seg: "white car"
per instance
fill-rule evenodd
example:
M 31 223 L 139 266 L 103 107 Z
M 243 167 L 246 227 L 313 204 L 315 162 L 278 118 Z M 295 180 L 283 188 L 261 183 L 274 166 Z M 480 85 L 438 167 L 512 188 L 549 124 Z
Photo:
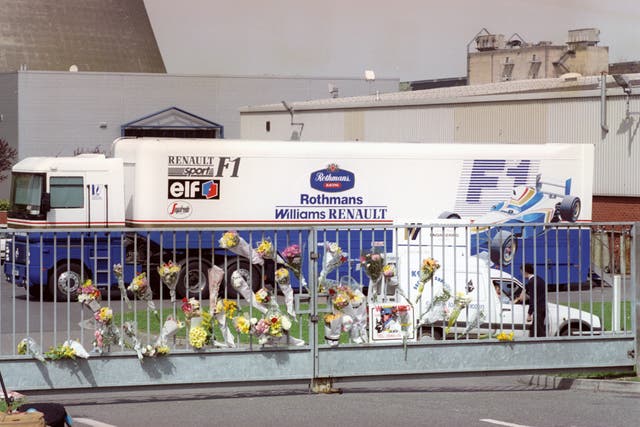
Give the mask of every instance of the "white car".
M 433 279 L 433 286 L 426 286 L 416 310 L 417 324 L 423 339 L 441 339 L 448 336 L 461 338 L 470 337 L 494 337 L 500 333 L 511 334 L 515 337 L 528 337 L 532 323 L 527 321 L 528 301 L 519 304 L 512 301 L 524 290 L 524 286 L 518 279 L 503 271 L 496 269 L 488 269 L 486 264 L 478 269 L 460 269 L 455 272 L 446 269 L 437 271 Z M 546 322 L 547 326 L 547 336 L 600 334 L 602 330 L 601 320 L 597 315 L 563 305 L 547 302 Z M 552 297 L 548 293 L 547 301 Z M 475 262 L 469 262 L 471 267 Z

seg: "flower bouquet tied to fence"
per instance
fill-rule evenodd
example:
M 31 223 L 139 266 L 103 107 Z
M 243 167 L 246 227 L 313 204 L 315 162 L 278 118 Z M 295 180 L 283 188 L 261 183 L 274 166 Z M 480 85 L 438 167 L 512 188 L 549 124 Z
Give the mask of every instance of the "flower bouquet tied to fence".
M 179 275 L 181 269 L 180 265 L 173 263 L 171 260 L 158 267 L 158 273 L 163 283 L 169 288 L 170 294 L 170 299 L 173 304 L 176 300 L 176 288 Z
M 302 275 L 302 254 L 300 246 L 297 244 L 291 244 L 284 249 L 281 254 L 284 261 L 285 266 L 291 270 L 294 275 L 300 282 L 301 289 L 307 287 L 306 281 Z
M 294 308 L 294 296 L 290 281 L 290 277 L 289 272 L 287 268 L 281 267 L 275 271 L 275 282 L 280 288 L 284 296 L 284 299 L 287 311 L 288 314 L 295 318 L 296 314 Z
M 381 278 L 383 270 L 385 263 L 385 258 L 380 248 L 372 248 L 367 251 L 363 251 L 361 255 L 360 260 L 361 265 L 365 272 L 372 282 L 377 282 Z
M 417 291 L 417 295 L 415 301 L 416 304 L 420 299 L 424 290 L 425 284 L 431 280 L 436 270 L 440 268 L 439 263 L 435 259 L 431 258 L 424 258 L 420 271 L 420 277 L 419 286 Z
M 263 258 L 258 254 L 256 250 L 252 249 L 250 244 L 235 231 L 226 231 L 219 240 L 219 246 L 245 258 L 246 258 L 253 264 L 257 264 L 262 265 L 264 262 Z
M 348 260 L 348 256 L 337 243 L 325 242 L 324 247 L 325 251 L 322 263 L 322 269 L 320 273 L 318 282 L 320 287 L 319 292 L 324 292 L 330 285 L 326 276 L 335 270 Z
M 85 359 L 89 358 L 89 354 L 79 342 L 75 340 L 67 340 L 62 344 L 57 346 L 53 346 L 43 355 L 47 358 L 52 360 L 69 359 L 84 358 Z
M 224 299 L 222 300 L 218 300 L 215 309 L 213 310 L 215 322 L 219 327 L 223 338 L 223 342 L 214 341 L 213 343 L 215 347 L 220 347 L 235 348 L 235 338 L 231 332 L 227 322 L 227 320 L 232 320 L 238 308 L 236 301 L 228 299 Z
M 17 353 L 20 355 L 29 355 L 34 358 L 42 362 L 45 362 L 45 358 L 39 345 L 30 337 L 26 337 L 20 341 L 17 347 Z
M 263 259 L 274 259 L 275 253 L 272 242 L 267 238 L 261 240 L 256 249 L 256 253 Z
M 254 293 L 250 287 L 247 281 L 249 278 L 249 272 L 244 269 L 237 269 L 232 273 L 231 278 L 231 282 L 232 286 L 244 299 L 248 301 L 251 305 L 262 313 L 266 313 L 268 309 L 265 305 L 258 302 Z
M 143 272 L 134 277 L 130 284 L 127 288 L 127 290 L 132 292 L 137 298 L 147 303 L 147 307 L 153 312 L 155 316 L 159 319 L 159 315 L 157 310 L 153 301 L 153 293 L 150 287 L 150 285 L 145 272 Z
M 448 320 L 447 325 L 445 329 L 445 334 L 449 333 L 450 329 L 454 326 L 461 312 L 471 301 L 471 297 L 467 295 L 464 292 L 460 291 L 455 294 L 454 300 L 454 306 Z
M 120 291 L 122 296 L 128 305 L 129 309 L 131 309 L 131 304 L 127 294 L 127 290 L 124 284 L 123 269 L 121 264 L 113 264 L 113 271 L 117 279 L 118 283 L 118 287 Z
M 91 279 L 87 279 L 81 286 L 80 291 L 77 297 L 78 301 L 90 308 L 94 313 L 101 308 L 99 302 L 101 298 L 101 293 L 99 289 L 94 285 Z

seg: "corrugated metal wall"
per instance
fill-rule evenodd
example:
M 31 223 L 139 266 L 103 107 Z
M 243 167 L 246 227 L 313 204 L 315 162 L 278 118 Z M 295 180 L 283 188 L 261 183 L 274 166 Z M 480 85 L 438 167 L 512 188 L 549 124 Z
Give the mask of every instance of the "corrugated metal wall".
M 480 102 L 445 100 L 427 105 L 400 105 L 396 107 L 376 107 L 352 109 L 342 108 L 319 110 L 307 110 L 296 113 L 296 120 L 306 123 L 302 140 L 347 140 L 364 139 L 370 141 L 450 142 L 475 143 L 592 143 L 596 146 L 594 181 L 594 195 L 640 196 L 640 96 L 631 96 L 630 109 L 633 114 L 626 118 L 625 98 L 619 89 L 608 89 L 607 104 L 609 133 L 603 136 L 600 125 L 600 104 L 599 91 L 585 91 L 580 93 L 558 94 L 555 98 L 546 93 L 526 100 L 516 98 L 521 96 L 486 97 Z M 270 113 L 246 112 L 241 115 L 242 138 L 264 138 L 265 134 L 257 125 L 263 121 L 261 115 Z M 271 116 L 273 126 L 289 128 L 289 117 Z M 271 134 L 265 139 L 276 139 Z
M 16 73 L 0 74 L 0 93 L 5 94 L 0 97 L 0 137 L 6 140 L 14 148 L 19 149 L 18 144 L 18 88 L 18 81 Z M 2 194 L 9 195 L 10 179 L 0 182 L 0 198 L 4 198 Z
M 369 92 L 367 82 L 361 79 L 351 79 L 291 77 L 195 76 L 150 74 L 43 72 L 19 72 L 20 134 L 21 157 L 40 155 L 70 155 L 78 147 L 92 148 L 98 145 L 108 148 L 113 140 L 120 135 L 120 125 L 174 105 L 176 107 L 224 125 L 226 138 L 240 138 L 239 107 L 244 106 L 327 98 L 329 82 L 339 87 L 341 92 L 350 97 Z M 326 117 L 313 115 L 312 125 L 321 130 L 318 134 L 334 139 L 343 138 L 342 120 L 338 132 L 324 126 L 327 121 Z M 291 136 L 290 117 L 285 111 L 278 119 L 284 125 L 275 127 L 278 139 L 287 139 Z M 382 91 L 397 91 L 398 79 L 380 79 L 375 82 Z M 258 124 L 261 133 L 265 133 L 265 120 L 261 117 Z M 101 128 L 100 123 L 107 123 L 107 128 Z M 5 92 L 0 92 L 1 99 Z

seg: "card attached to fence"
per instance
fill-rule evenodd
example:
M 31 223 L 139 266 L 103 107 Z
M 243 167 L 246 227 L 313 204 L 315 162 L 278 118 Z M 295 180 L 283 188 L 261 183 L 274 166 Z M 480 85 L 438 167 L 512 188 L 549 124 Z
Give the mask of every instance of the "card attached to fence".
M 402 342 L 406 339 L 408 341 L 414 341 L 416 338 L 414 324 L 414 313 L 413 308 L 410 304 L 392 303 L 381 303 L 370 305 L 369 319 L 370 323 L 369 328 L 370 342 Z

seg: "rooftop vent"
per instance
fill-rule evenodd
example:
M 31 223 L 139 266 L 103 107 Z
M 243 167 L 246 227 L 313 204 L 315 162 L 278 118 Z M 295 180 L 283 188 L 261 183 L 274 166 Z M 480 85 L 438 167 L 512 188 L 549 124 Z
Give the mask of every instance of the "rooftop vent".
M 567 44 L 594 46 L 599 43 L 599 37 L 600 31 L 595 28 L 587 28 L 583 29 L 569 30 L 568 33 L 568 40 Z
M 503 34 L 489 34 L 485 35 L 480 35 L 475 38 L 477 51 L 488 51 L 492 50 L 503 49 L 505 45 L 504 36 Z

